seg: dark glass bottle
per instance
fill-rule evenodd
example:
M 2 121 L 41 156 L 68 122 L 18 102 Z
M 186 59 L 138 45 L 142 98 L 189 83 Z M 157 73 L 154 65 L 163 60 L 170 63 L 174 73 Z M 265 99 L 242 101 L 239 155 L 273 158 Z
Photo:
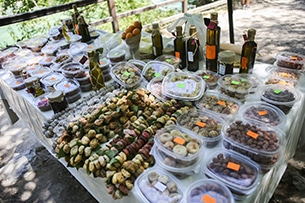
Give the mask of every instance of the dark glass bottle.
M 187 64 L 186 51 L 186 42 L 183 36 L 182 30 L 182 26 L 177 26 L 176 29 L 176 38 L 174 40 L 174 47 L 175 57 L 176 57 L 182 60 L 181 61 L 179 65 L 179 68 L 182 69 L 186 68 Z
M 163 54 L 163 41 L 161 33 L 159 28 L 159 24 L 157 23 L 153 23 L 152 26 L 152 33 L 151 38 L 152 36 L 152 42 L 153 54 L 155 58 Z
M 247 38 L 248 38 L 245 42 L 242 47 L 242 50 L 240 64 L 240 69 L 239 73 L 252 73 L 256 55 L 257 48 L 257 44 L 254 40 L 255 38 L 256 30 L 254 29 L 249 29 L 247 34 L 248 34 Z
M 199 40 L 196 34 L 197 33 L 196 28 L 193 24 L 192 26 L 191 24 L 189 32 L 190 37 L 187 42 L 187 59 L 188 65 L 187 69 L 190 71 L 197 71 L 199 68 L 199 45 L 200 47 Z
M 106 85 L 104 83 L 104 78 L 102 70 L 99 65 L 99 52 L 94 50 L 89 52 L 88 51 L 89 61 L 89 67 L 90 81 L 92 85 L 92 89 L 94 90 L 98 90 Z
M 79 35 L 83 36 L 82 37 L 81 42 L 87 42 L 91 40 L 91 37 L 89 32 L 87 23 L 85 21 L 83 16 L 81 14 L 78 18 L 78 29 Z
M 73 4 L 72 7 L 74 11 L 74 12 L 71 17 L 72 17 L 72 21 L 74 32 L 75 34 L 79 34 L 78 29 L 78 20 L 77 20 L 80 15 L 79 10 L 78 12 L 77 5 L 75 4 Z
M 207 27 L 206 38 L 206 69 L 215 72 L 217 72 L 217 61 L 218 55 L 220 48 L 220 35 L 221 29 L 218 25 L 218 13 L 216 12 L 214 12 L 210 14 L 210 21 Z

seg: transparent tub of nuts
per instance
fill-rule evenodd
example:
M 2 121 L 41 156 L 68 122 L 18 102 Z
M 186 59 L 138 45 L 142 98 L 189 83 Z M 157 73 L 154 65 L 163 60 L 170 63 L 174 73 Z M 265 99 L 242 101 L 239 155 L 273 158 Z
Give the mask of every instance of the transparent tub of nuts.
M 164 76 L 168 75 L 167 74 L 175 71 L 175 68 L 171 65 L 167 63 L 158 61 L 149 61 L 144 67 L 142 73 L 145 79 L 149 81 L 155 77 Z
M 303 71 L 304 69 L 305 60 L 305 56 L 297 53 L 289 52 L 279 52 L 275 57 L 276 59 L 275 64 L 278 66 L 287 68 L 295 70 L 299 70 Z
M 201 77 L 205 80 L 206 83 L 208 88 L 211 89 L 215 89 L 217 85 L 217 82 L 220 76 L 216 73 L 212 71 L 206 70 L 200 70 L 196 72 L 195 73 L 195 74 Z
M 163 102 L 169 99 L 170 98 L 168 98 L 162 94 L 162 84 L 164 77 L 162 76 L 161 76 L 153 78 L 147 85 L 147 88 L 155 97 L 161 101 L 163 101 Z

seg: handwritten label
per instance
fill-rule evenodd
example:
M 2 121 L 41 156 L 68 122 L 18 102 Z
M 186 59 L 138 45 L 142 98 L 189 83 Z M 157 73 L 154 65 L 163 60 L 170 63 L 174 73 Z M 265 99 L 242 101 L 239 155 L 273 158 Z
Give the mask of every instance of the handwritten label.
M 178 83 L 177 86 L 179 88 L 185 88 L 185 84 L 183 83 Z
M 217 202 L 215 198 L 212 197 L 207 194 L 204 194 L 201 200 L 202 202 L 207 203 L 216 203 Z
M 257 138 L 259 135 L 258 134 L 254 132 L 249 130 L 247 133 L 247 135 L 255 139 L 257 139 Z
M 198 122 L 197 120 L 196 125 L 203 128 L 206 126 L 206 123 L 199 121 Z
M 234 171 L 239 171 L 240 169 L 240 165 L 232 162 L 228 162 L 227 167 L 229 169 L 236 170 Z
M 182 138 L 180 137 L 175 137 L 173 141 L 178 144 L 183 145 L 184 145 L 186 141 Z
M 226 102 L 224 101 L 218 100 L 217 104 L 221 106 L 226 106 Z
M 280 94 L 282 91 L 278 89 L 277 89 L 275 90 L 274 91 L 275 94 Z
M 263 116 L 268 114 L 268 111 L 264 110 L 262 111 L 258 111 L 258 115 Z

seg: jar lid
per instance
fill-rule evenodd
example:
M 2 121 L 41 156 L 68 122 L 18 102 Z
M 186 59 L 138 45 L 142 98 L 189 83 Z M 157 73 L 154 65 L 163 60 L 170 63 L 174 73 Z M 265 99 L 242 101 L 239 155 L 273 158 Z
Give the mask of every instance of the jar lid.
M 55 91 L 54 91 L 48 94 L 47 97 L 49 101 L 50 102 L 54 102 L 60 100 L 64 97 L 64 95 L 63 91 L 57 90 Z
M 218 60 L 221 62 L 228 63 L 234 63 L 235 59 L 235 52 L 230 50 L 227 50 L 219 52 L 218 56 Z
M 32 83 L 36 81 L 39 81 L 39 78 L 35 76 L 31 76 L 33 77 L 29 77 L 24 80 L 25 83 L 28 84 Z

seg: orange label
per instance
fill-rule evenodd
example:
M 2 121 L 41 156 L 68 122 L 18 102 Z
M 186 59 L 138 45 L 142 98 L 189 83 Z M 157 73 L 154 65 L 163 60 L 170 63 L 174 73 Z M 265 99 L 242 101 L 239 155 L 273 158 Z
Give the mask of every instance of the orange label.
M 183 138 L 179 137 L 175 137 L 173 141 L 178 144 L 183 145 L 184 145 L 185 141 Z
M 180 52 L 175 52 L 175 57 L 179 58 L 180 60 Z
M 20 84 L 21 82 L 20 81 L 16 81 L 15 85 L 16 84 Z
M 265 110 L 263 111 L 258 111 L 258 113 L 260 116 L 267 115 L 269 113 Z
M 226 106 L 226 103 L 224 101 L 218 100 L 217 104 L 221 105 L 222 106 Z
M 209 59 L 216 59 L 216 46 L 214 45 L 206 45 L 206 58 Z
M 247 135 L 255 139 L 257 139 L 258 135 L 259 134 L 255 133 L 254 132 L 249 130 L 247 133 Z
M 238 164 L 236 164 L 232 162 L 228 162 L 227 167 L 227 168 L 237 171 L 239 171 L 240 167 L 240 165 Z
M 46 61 L 47 62 L 51 62 L 51 58 L 47 58 Z
M 241 62 L 241 68 L 243 69 L 247 69 L 248 59 L 246 57 L 242 57 Z
M 104 63 L 104 61 L 100 61 L 100 64 L 103 65 Z
M 69 88 L 70 86 L 67 82 L 64 86 L 64 87 Z
M 55 77 L 51 77 L 51 78 L 49 79 L 53 81 L 57 79 Z
M 196 123 L 197 126 L 204 128 L 206 125 L 206 123 L 198 121 Z
M 207 203 L 216 203 L 217 202 L 216 199 L 206 194 L 204 194 L 201 200 L 202 202 Z
M 45 72 L 41 70 L 40 72 L 39 70 L 39 74 L 43 74 Z

